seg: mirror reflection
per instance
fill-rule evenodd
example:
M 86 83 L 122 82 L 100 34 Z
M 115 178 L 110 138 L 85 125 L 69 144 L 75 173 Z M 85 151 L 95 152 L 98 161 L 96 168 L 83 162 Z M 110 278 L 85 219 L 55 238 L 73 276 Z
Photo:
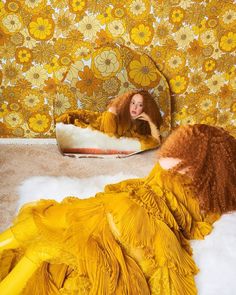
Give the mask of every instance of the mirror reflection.
M 106 111 L 101 113 L 83 109 L 79 109 L 67 112 L 56 119 L 56 132 L 58 144 L 62 152 L 66 154 L 72 153 L 85 154 L 107 154 L 128 155 L 157 147 L 161 144 L 160 127 L 162 123 L 162 117 L 158 106 L 153 96 L 146 90 L 133 90 L 119 96 L 111 100 L 108 105 Z

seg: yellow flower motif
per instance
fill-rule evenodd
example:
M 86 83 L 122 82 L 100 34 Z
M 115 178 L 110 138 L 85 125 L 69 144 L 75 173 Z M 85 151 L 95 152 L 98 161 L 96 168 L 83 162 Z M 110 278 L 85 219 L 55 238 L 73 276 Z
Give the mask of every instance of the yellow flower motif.
M 171 90 L 175 93 L 180 94 L 178 93 L 182 93 L 186 90 L 188 83 L 187 78 L 183 76 L 182 76 L 179 75 L 174 78 L 170 80 L 170 82 Z
M 151 87 L 155 86 L 159 83 L 160 79 L 157 69 L 155 65 L 150 58 L 145 55 L 141 55 L 143 56 L 140 56 L 140 60 L 136 59 L 131 61 L 129 65 L 129 68 L 128 75 L 131 80 L 135 84 L 139 87 L 144 87 L 148 86 Z
M 28 72 L 27 70 L 26 76 L 25 76 L 28 81 L 32 83 L 32 85 L 34 85 L 38 87 L 41 87 L 44 83 L 45 79 L 46 81 L 48 77 L 46 70 L 39 65 L 33 67 L 32 66 Z
M 225 79 L 229 81 L 230 79 L 236 76 L 236 66 L 232 66 L 228 72 L 226 73 L 225 74 Z
M 220 74 L 216 74 L 214 75 L 209 79 L 205 82 L 210 91 L 210 93 L 215 93 L 219 92 L 221 88 L 224 84 L 225 83 L 225 79 L 224 79 L 223 75 Z
M 39 109 L 39 108 L 43 106 L 44 102 L 44 98 L 37 90 L 33 90 L 33 88 L 29 93 L 28 92 L 22 100 L 23 106 L 28 110 L 34 110 L 34 111 Z
M 185 65 L 185 59 L 184 55 L 180 52 L 176 50 L 169 50 L 171 51 L 167 52 L 166 59 L 166 69 L 172 73 L 172 72 L 175 73 L 179 72 Z
M 92 61 L 92 69 L 96 77 L 103 79 L 107 79 L 116 74 L 120 70 L 122 65 L 121 62 L 121 57 L 120 53 L 118 49 L 114 49 L 109 47 L 105 47 L 98 50 L 93 54 Z
M 56 57 L 54 57 L 48 65 L 47 63 L 44 67 L 47 71 L 49 74 L 50 74 L 58 70 L 60 67 L 58 63 L 58 58 Z
M 125 33 L 125 29 L 124 22 L 121 20 L 115 20 L 111 22 L 107 25 L 107 27 L 106 28 L 108 32 L 111 36 L 115 38 L 119 37 Z
M 17 48 L 16 53 L 16 61 L 19 63 L 25 64 L 26 63 L 30 63 L 32 60 L 32 53 L 30 49 L 29 51 L 29 49 L 25 47 L 20 47 L 22 48 Z
M 228 32 L 228 34 L 227 35 L 223 35 L 220 40 L 220 47 L 223 51 L 230 52 L 234 50 L 235 50 L 236 46 L 236 33 L 232 32 Z
M 203 124 L 211 125 L 215 125 L 216 123 L 216 118 L 214 117 L 209 116 L 205 117 L 203 120 L 202 119 L 200 123 Z
M 10 128 L 14 128 L 22 124 L 23 120 L 23 118 L 21 114 L 17 112 L 9 112 L 4 118 L 4 122 L 6 122 L 6 123 Z
M 24 3 L 24 8 L 31 13 L 34 13 L 42 11 L 43 9 L 46 5 L 46 0 L 25 0 Z
M 201 41 L 203 45 L 208 45 L 214 43 L 216 40 L 216 31 L 213 29 L 209 29 L 200 34 L 200 41 Z
M 136 19 L 142 19 L 147 16 L 150 11 L 150 1 L 148 0 L 128 0 L 126 4 L 126 8 L 128 13 L 131 18 Z
M 114 6 L 114 7 L 111 12 L 112 16 L 116 18 L 123 18 L 125 14 L 125 8 L 121 5 L 118 5 Z
M 99 14 L 97 17 L 97 18 L 100 22 L 103 26 L 104 25 L 110 22 L 112 19 L 113 18 L 111 12 L 112 8 L 111 7 L 107 7 L 109 8 L 106 8 L 106 10 L 103 14 Z
M 82 20 L 79 22 L 79 26 L 78 30 L 83 34 L 85 38 L 92 39 L 96 36 L 97 33 L 100 29 L 100 24 L 98 20 L 91 15 L 85 15 Z
M 18 15 L 14 13 L 9 13 L 1 19 L 2 26 L 1 24 L 1 26 L 6 33 L 8 33 L 12 34 L 20 31 L 22 27 L 22 21 L 20 15 Z
M 181 22 L 182 22 L 182 21 L 184 17 L 184 10 L 180 8 L 174 8 L 170 13 L 170 22 L 174 23 L 172 24 L 177 24 Z
M 7 104 L 3 103 L 0 108 L 0 118 L 2 118 L 8 113 Z
M 85 10 L 86 6 L 86 2 L 83 0 L 69 0 L 69 8 L 72 13 L 80 13 Z
M 151 42 L 153 34 L 152 28 L 146 25 L 140 24 L 139 23 L 138 27 L 134 27 L 131 31 L 131 39 L 136 45 L 140 45 L 142 46 L 147 45 Z
M 185 27 L 181 27 L 175 34 L 173 37 L 173 38 L 177 43 L 179 48 L 183 48 L 184 49 L 188 48 L 190 43 L 194 40 L 194 33 L 190 27 L 186 26 Z
M 196 35 L 198 35 L 205 31 L 206 27 L 207 20 L 204 18 L 200 23 L 198 26 L 193 26 L 193 30 Z
M 216 61 L 214 59 L 210 58 L 211 59 L 208 59 L 204 62 L 203 67 L 203 71 L 206 72 L 210 72 L 214 70 L 216 66 Z
M 50 127 L 51 122 L 51 118 L 48 116 L 44 114 L 37 113 L 29 118 L 28 122 L 29 128 L 33 131 L 37 133 L 42 133 L 48 131 Z
M 236 24 L 236 10 L 235 5 L 227 5 L 223 10 L 220 15 L 219 18 L 220 23 L 222 27 L 229 30 L 234 28 Z
M 75 60 L 79 60 L 83 59 L 88 60 L 91 58 L 92 47 L 90 42 L 85 42 L 87 41 L 78 43 L 78 48 L 73 54 L 73 59 Z
M 7 3 L 5 5 L 6 10 L 8 10 L 10 12 L 18 12 L 21 7 L 20 3 L 17 1 L 7 1 Z
M 34 37 L 37 40 L 49 40 L 52 36 L 54 32 L 54 23 L 52 19 L 51 18 L 41 17 L 35 17 L 29 24 L 29 32 L 33 38 Z

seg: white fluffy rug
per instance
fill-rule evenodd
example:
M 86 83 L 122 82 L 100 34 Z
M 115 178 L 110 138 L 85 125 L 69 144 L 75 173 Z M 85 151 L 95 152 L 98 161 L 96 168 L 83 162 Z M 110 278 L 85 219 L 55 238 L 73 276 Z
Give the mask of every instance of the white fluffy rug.
M 199 292 L 199 295 L 230 295 L 235 294 L 236 286 L 236 213 L 223 216 L 220 220 L 215 223 L 213 232 L 202 241 L 192 241 L 192 245 L 194 253 L 194 258 L 200 270 L 199 274 L 196 277 L 196 281 Z M 135 175 L 126 175 L 122 173 L 112 176 L 101 176 L 82 179 L 63 177 L 32 177 L 24 181 L 21 185 L 18 190 L 20 197 L 18 208 L 23 204 L 27 202 L 31 202 L 42 198 L 47 199 L 55 199 L 59 201 L 66 196 L 76 196 L 83 198 L 95 195 L 96 192 L 102 191 L 105 184 L 111 183 L 115 183 L 128 178 L 135 178 Z

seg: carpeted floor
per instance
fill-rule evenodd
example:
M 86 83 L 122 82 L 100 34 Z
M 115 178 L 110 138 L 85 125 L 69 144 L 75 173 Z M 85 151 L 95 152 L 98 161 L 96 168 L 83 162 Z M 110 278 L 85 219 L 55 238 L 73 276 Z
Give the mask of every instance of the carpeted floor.
M 34 144 L 29 145 L 11 144 L 1 144 L 0 147 L 0 231 L 10 225 L 11 222 L 15 214 L 16 207 L 16 203 L 19 197 L 17 190 L 21 183 L 26 179 L 33 176 L 63 176 L 83 178 L 98 175 L 114 175 L 121 172 L 128 174 L 132 174 L 141 177 L 145 176 L 149 173 L 153 166 L 155 161 L 156 151 L 154 150 L 132 156 L 127 158 L 118 159 L 104 158 L 106 159 L 83 158 L 76 159 L 74 158 L 62 156 L 58 150 L 57 145 L 53 144 L 38 145 Z

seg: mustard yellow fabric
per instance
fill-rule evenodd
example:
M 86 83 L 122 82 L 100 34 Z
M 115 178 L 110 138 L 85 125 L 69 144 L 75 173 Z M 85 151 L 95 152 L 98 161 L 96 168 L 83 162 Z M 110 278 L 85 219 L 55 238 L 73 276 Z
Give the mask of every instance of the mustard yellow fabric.
M 58 123 L 61 122 L 67 124 L 73 124 L 82 128 L 87 128 L 87 127 L 98 130 L 107 134 L 110 136 L 121 137 L 129 137 L 138 139 L 140 141 L 142 150 L 153 148 L 159 145 L 158 141 L 150 135 L 142 135 L 138 133 L 134 124 L 128 125 L 123 125 L 118 122 L 116 115 L 108 111 L 103 112 L 103 113 L 91 111 L 90 110 L 78 109 L 79 110 L 69 111 L 57 118 L 56 122 Z
M 98 294 L 111 295 L 137 294 L 174 295 L 197 294 L 193 276 L 199 271 L 191 256 L 190 239 L 201 239 L 212 231 L 211 223 L 218 217 L 211 214 L 205 215 L 200 212 L 198 203 L 191 188 L 191 181 L 185 176 L 166 171 L 157 164 L 146 178 L 128 180 L 106 186 L 103 191 L 88 199 L 81 199 L 74 197 L 67 197 L 60 204 L 53 200 L 41 200 L 35 203 L 27 204 L 22 208 L 13 225 L 11 230 L 20 246 L 16 250 L 4 250 L 0 257 L 0 278 L 3 279 L 15 265 L 17 261 L 22 255 L 38 267 L 20 294 L 29 295 L 36 294 L 40 295 L 69 294 Z M 12 280 L 16 294 L 22 287 L 20 281 L 16 285 L 17 273 Z

